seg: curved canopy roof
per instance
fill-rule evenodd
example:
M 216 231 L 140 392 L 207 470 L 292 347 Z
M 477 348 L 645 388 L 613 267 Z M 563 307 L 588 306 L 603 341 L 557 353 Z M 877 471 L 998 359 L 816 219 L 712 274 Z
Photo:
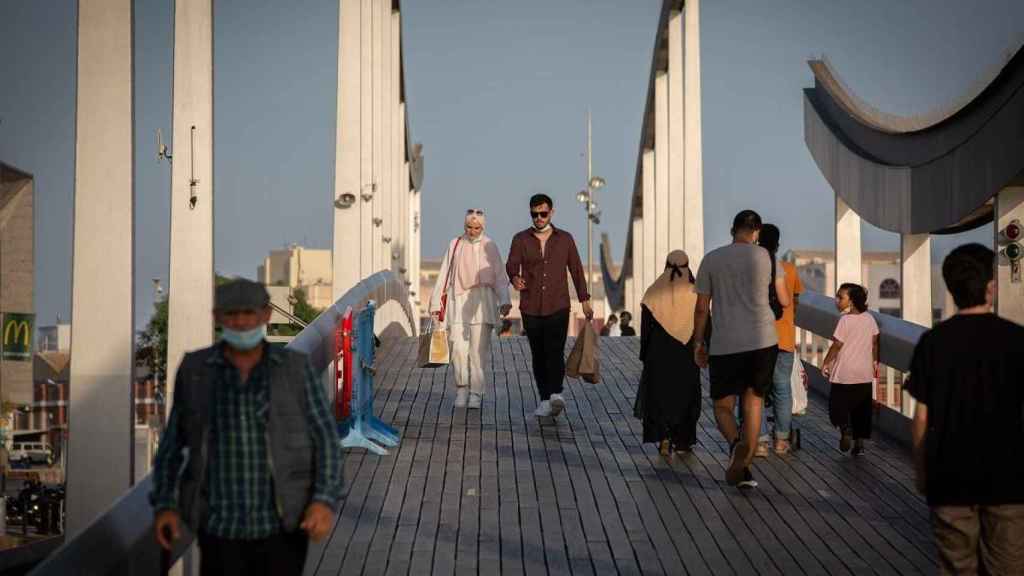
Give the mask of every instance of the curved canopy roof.
M 1017 53 L 950 107 L 924 116 L 900 117 L 877 111 L 852 94 L 826 60 L 808 62 L 815 76 L 815 86 L 805 90 L 805 141 L 820 170 L 840 197 L 863 218 L 879 228 L 900 233 L 949 233 L 969 229 L 992 221 L 991 199 L 999 190 L 1017 181 L 1024 170 L 1024 81 L 1024 50 Z

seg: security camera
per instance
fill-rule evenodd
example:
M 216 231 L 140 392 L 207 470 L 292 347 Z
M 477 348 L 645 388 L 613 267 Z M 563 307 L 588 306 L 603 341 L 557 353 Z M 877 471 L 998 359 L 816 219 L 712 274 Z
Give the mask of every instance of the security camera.
M 334 206 L 339 209 L 345 209 L 349 208 L 355 204 L 356 200 L 356 196 L 349 192 L 340 194 L 334 202 Z

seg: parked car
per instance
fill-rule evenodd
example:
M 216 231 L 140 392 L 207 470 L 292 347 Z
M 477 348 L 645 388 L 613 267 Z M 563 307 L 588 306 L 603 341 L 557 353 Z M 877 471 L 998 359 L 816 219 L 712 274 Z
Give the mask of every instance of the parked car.
M 9 455 L 9 460 L 12 465 L 18 465 L 22 466 L 33 465 L 44 465 L 49 466 L 53 464 L 53 454 L 51 449 L 48 444 L 40 442 L 14 442 Z

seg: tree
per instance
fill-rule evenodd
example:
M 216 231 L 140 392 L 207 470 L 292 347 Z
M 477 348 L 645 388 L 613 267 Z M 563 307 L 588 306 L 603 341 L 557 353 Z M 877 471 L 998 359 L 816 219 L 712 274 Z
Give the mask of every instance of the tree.
M 149 321 L 145 330 L 139 334 L 136 349 L 136 362 L 145 364 L 159 382 L 167 382 L 167 351 L 168 315 L 169 307 L 166 295 L 154 302 L 154 312 Z M 234 279 L 216 273 L 215 278 L 215 285 L 219 286 Z
M 323 311 L 312 306 L 308 301 L 307 294 L 303 288 L 296 288 L 293 292 L 289 300 L 293 307 L 292 314 L 307 324 L 311 323 Z
M 137 361 L 146 365 L 154 376 L 161 382 L 166 382 L 167 354 L 168 308 L 167 297 L 163 297 L 154 303 L 154 313 L 150 319 L 145 330 L 138 337 L 136 356 Z

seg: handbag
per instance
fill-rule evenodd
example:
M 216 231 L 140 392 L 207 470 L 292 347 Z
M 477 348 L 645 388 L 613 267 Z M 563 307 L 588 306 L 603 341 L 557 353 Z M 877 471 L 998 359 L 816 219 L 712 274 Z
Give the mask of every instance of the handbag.
M 437 325 L 432 319 L 429 329 L 419 336 L 418 346 L 417 365 L 423 368 L 430 368 L 444 366 L 450 363 L 450 354 L 448 338 L 448 334 L 443 324 L 446 313 L 448 290 L 449 284 L 454 275 L 454 260 L 461 238 L 461 236 L 456 242 L 452 252 L 442 294 Z

